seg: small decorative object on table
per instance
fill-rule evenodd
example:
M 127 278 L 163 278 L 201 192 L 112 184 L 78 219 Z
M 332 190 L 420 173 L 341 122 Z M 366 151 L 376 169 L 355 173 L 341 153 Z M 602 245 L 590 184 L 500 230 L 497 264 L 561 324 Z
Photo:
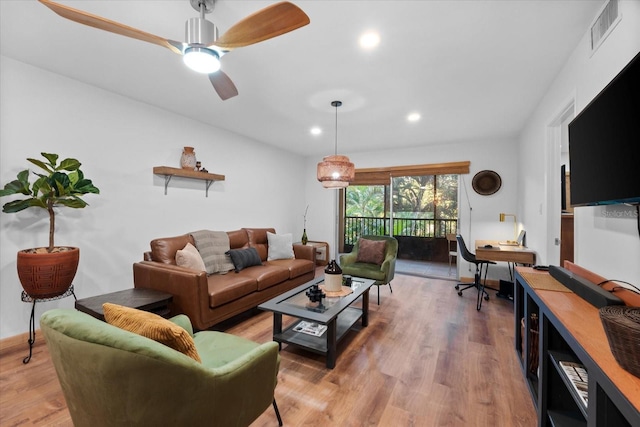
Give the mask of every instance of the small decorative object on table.
M 325 269 L 325 275 L 324 286 L 326 291 L 332 292 L 336 292 L 341 291 L 343 279 L 342 274 L 342 270 L 335 260 L 331 260 Z
M 326 296 L 322 290 L 318 285 L 318 283 L 314 283 L 306 292 L 306 294 L 309 299 L 311 303 L 320 303 L 321 306 L 322 304 L 322 299 Z
M 352 276 L 348 275 L 343 275 L 343 281 L 342 279 L 343 285 L 344 286 L 351 287 L 352 285 Z
M 182 153 L 180 163 L 182 168 L 189 170 L 195 170 L 196 166 L 196 158 L 195 154 L 194 147 L 185 146 Z

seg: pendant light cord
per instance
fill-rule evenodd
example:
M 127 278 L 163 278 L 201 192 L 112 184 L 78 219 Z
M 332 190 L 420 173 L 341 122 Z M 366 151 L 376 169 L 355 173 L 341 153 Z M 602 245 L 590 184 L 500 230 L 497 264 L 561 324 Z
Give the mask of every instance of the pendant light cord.
M 330 104 L 335 107 L 335 143 L 334 154 L 337 155 L 338 134 L 338 109 L 342 104 L 342 102 L 338 100 L 330 102 L 332 103 Z

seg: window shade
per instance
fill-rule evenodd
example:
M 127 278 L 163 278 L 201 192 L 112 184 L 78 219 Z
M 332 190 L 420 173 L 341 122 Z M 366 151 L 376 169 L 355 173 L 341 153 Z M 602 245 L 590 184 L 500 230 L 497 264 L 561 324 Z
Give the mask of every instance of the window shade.
M 433 164 L 401 166 L 374 168 L 366 168 L 356 169 L 355 178 L 349 185 L 389 185 L 391 177 L 406 176 L 436 175 L 457 174 L 469 174 L 470 161 L 463 162 L 454 162 Z

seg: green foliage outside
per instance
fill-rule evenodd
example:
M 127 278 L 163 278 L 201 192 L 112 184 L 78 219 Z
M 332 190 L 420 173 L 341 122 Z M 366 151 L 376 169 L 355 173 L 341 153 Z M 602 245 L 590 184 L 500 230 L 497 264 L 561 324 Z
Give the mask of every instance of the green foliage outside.
M 447 232 L 454 232 L 458 214 L 457 200 L 458 188 L 458 175 L 431 175 L 427 176 L 406 176 L 393 178 L 394 193 L 392 199 L 393 204 L 394 226 L 393 235 L 404 236 L 440 237 Z M 388 234 L 390 210 L 385 200 L 389 191 L 389 186 L 375 185 L 377 186 L 349 186 L 346 192 L 346 211 L 345 242 L 354 241 L 359 235 L 370 234 L 384 235 Z

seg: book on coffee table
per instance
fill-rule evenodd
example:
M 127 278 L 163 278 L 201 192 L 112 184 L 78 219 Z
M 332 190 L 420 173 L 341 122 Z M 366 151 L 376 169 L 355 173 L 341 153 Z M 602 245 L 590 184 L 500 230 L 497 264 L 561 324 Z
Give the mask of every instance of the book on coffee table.
M 327 329 L 327 325 L 323 325 L 316 323 L 304 321 L 300 321 L 293 329 L 294 331 L 303 333 L 318 337 L 323 335 Z

